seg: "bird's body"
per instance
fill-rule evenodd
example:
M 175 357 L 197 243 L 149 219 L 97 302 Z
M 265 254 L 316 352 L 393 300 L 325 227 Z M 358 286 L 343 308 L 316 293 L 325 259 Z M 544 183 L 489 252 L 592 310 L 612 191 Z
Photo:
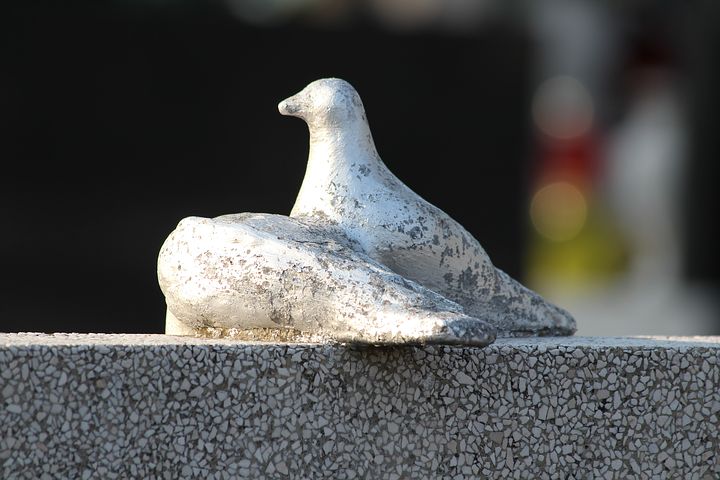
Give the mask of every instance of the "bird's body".
M 572 334 L 576 324 L 567 312 L 549 303 L 496 268 L 478 241 L 457 222 L 444 212 L 423 199 L 404 184 L 383 163 L 376 150 L 360 97 L 350 84 L 340 79 L 323 79 L 312 83 L 302 91 L 278 105 L 281 113 L 300 117 L 308 123 L 310 134 L 310 150 L 306 174 L 290 217 L 322 219 L 337 225 L 369 256 L 397 273 L 426 287 L 463 306 L 468 315 L 489 321 L 504 335 L 551 334 Z

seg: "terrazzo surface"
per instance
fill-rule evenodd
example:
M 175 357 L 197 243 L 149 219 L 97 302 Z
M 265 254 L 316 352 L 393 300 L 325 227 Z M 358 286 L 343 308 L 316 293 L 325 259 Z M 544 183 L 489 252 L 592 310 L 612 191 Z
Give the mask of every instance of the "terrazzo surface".
M 412 479 L 439 478 L 655 478 L 720 479 L 720 337 L 668 338 L 599 338 L 589 337 L 502 339 L 486 348 L 432 347 L 357 348 L 328 344 L 270 344 L 151 335 L 0 334 L 0 479 L 255 478 Z

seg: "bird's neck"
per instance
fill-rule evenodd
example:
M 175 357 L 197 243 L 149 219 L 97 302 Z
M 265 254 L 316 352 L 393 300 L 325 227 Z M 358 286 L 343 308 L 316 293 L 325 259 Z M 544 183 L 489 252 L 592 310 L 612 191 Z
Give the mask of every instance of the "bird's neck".
M 378 171 L 385 168 L 377 153 L 370 130 L 365 122 L 355 122 L 342 128 L 321 128 L 310 125 L 310 145 L 307 169 L 300 191 L 291 215 L 312 214 L 319 209 L 330 216 L 333 205 L 345 198 L 350 198 L 364 190 Z
M 328 173 L 344 174 L 344 170 L 352 168 L 352 164 L 365 163 L 370 164 L 376 161 L 378 156 L 370 130 L 365 122 L 355 122 L 342 128 L 328 127 L 310 127 L 310 147 L 308 163 L 308 171 L 320 169 L 321 176 L 327 177 Z

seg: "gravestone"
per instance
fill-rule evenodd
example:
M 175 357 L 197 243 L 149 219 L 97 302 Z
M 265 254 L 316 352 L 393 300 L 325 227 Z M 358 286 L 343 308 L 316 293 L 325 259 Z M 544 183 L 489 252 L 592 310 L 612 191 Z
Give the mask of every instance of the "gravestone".
M 570 337 L 500 339 L 485 348 L 440 346 L 358 347 L 324 343 L 268 343 L 158 335 L 0 334 L 0 478 L 194 478 L 217 479 L 246 478 L 683 478 L 713 479 L 720 475 L 720 337 L 686 338 L 604 338 Z

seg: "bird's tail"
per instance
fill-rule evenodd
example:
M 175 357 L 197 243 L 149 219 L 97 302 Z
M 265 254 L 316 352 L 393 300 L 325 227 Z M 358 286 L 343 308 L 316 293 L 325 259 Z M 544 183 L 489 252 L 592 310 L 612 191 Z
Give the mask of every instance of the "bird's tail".
M 472 309 L 465 309 L 470 315 L 481 318 L 486 318 L 490 315 L 498 330 L 498 337 L 507 336 L 535 336 L 558 335 L 573 335 L 576 330 L 576 321 L 569 312 L 547 301 L 538 294 L 527 288 L 501 270 L 496 268 L 496 279 L 495 288 L 486 303 L 477 306 L 482 312 Z

